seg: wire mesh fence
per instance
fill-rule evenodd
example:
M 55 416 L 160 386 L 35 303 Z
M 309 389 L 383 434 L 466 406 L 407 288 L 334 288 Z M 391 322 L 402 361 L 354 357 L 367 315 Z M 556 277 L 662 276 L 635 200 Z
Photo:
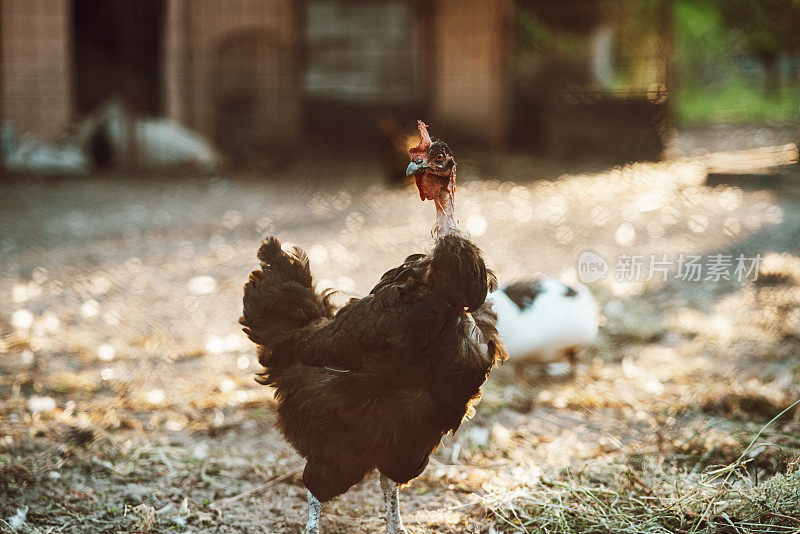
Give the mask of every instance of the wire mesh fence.
M 800 196 L 797 185 L 797 97 L 796 2 L 475 0 L 400 1 L 168 0 L 161 2 L 1 0 L 0 71 L 4 158 L 8 171 L 0 190 L 0 521 L 68 532 L 146 530 L 297 532 L 303 513 L 302 462 L 272 427 L 275 398 L 251 379 L 258 369 L 254 348 L 239 329 L 242 291 L 261 239 L 272 234 L 307 251 L 317 287 L 341 290 L 337 304 L 367 293 L 382 274 L 412 253 L 430 251 L 435 212 L 405 175 L 418 118 L 452 147 L 458 166 L 456 213 L 460 228 L 476 242 L 503 285 L 547 275 L 589 290 L 598 304 L 599 336 L 581 351 L 571 375 L 559 376 L 546 367 L 513 361 L 490 377 L 477 417 L 443 443 L 426 472 L 401 499 L 412 529 L 424 532 L 502 532 L 555 524 L 574 531 L 595 527 L 580 495 L 592 495 L 605 520 L 651 532 L 688 532 L 708 525 L 797 524 L 796 501 L 761 498 L 773 488 L 796 495 L 797 418 L 782 420 L 751 450 L 754 433 L 798 397 Z M 324 513 L 343 532 L 377 532 L 383 527 L 363 510 L 380 508 L 370 479 Z M 716 462 L 741 475 L 720 506 L 703 470 Z M 583 269 L 590 259 L 601 275 L 590 280 Z M 737 463 L 753 450 L 752 463 Z

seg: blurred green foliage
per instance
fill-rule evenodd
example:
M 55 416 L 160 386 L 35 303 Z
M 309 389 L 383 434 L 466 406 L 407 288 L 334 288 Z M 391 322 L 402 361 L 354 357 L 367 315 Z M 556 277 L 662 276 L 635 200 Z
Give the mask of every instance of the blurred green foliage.
M 603 21 L 614 28 L 614 71 L 609 89 L 613 91 L 644 91 L 666 82 L 674 97 L 674 109 L 677 121 L 684 124 L 784 122 L 800 120 L 800 0 L 621 0 L 595 3 L 589 13 L 579 9 L 584 3 L 525 2 L 515 12 L 515 49 L 518 74 L 524 76 L 544 65 L 559 65 L 551 74 L 533 78 L 532 86 L 558 82 L 564 85 L 590 84 L 591 39 L 593 29 Z M 672 22 L 674 78 L 669 80 L 663 66 L 663 50 L 670 48 L 669 38 L 663 39 Z M 549 64 L 541 61 L 542 57 L 549 58 Z
M 786 89 L 778 95 L 768 95 L 761 89 L 740 79 L 719 89 L 691 87 L 679 90 L 676 109 L 678 122 L 688 125 L 719 123 L 743 124 L 748 123 L 775 122 L 781 123 L 800 120 L 800 91 L 796 88 Z
M 678 76 L 676 106 L 677 120 L 683 123 L 793 121 L 800 119 L 800 0 L 675 0 L 675 62 Z

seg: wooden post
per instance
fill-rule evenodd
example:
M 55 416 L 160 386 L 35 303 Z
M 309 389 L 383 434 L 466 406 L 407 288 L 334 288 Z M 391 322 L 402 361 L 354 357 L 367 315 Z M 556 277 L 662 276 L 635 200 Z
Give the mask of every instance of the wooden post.
M 676 99 L 678 83 L 674 59 L 674 0 L 660 0 L 658 11 L 658 36 L 660 63 L 659 82 L 664 84 L 667 94 L 667 120 L 672 123 L 676 114 Z
M 117 21 L 117 26 L 122 32 L 121 56 L 122 60 L 119 73 L 119 79 L 121 83 L 121 94 L 123 106 L 123 116 L 124 132 L 126 137 L 124 161 L 123 165 L 126 170 L 135 170 L 137 166 L 137 141 L 136 130 L 139 108 L 141 85 L 135 69 L 137 62 L 136 40 L 135 35 L 140 19 L 136 2 L 116 2 L 115 17 Z
M 479 0 L 439 0 L 436 4 L 434 28 L 435 81 L 432 94 L 433 118 L 437 125 L 437 135 L 480 145 L 502 148 L 506 140 L 510 118 L 509 107 L 510 81 L 509 56 L 512 34 L 510 30 L 514 7 L 512 0 L 497 0 L 490 2 Z
M 181 50 L 182 71 L 183 79 L 182 85 L 183 107 L 183 122 L 187 127 L 194 128 L 196 124 L 195 115 L 194 80 L 192 67 L 194 58 L 193 55 L 193 31 L 191 13 L 191 5 L 189 5 L 188 0 L 181 0 L 181 17 L 182 21 Z
M 3 33 L 2 29 L 3 21 L 3 2 L 0 0 L 0 127 L 2 127 L 4 119 L 5 97 L 6 90 L 3 81 L 3 68 L 5 64 L 3 56 Z M 0 146 L 0 179 L 5 178 L 5 164 L 2 146 Z M 3 141 L 0 138 L 0 143 Z

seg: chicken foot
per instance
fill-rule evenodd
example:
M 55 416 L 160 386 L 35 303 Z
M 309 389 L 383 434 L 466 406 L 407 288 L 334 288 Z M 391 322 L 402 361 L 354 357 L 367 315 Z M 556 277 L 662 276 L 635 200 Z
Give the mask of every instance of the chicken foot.
M 397 484 L 393 481 L 381 474 L 380 479 L 380 484 L 384 497 L 386 513 L 386 534 L 407 534 L 402 522 L 399 510 L 399 492 Z
M 319 525 L 322 505 L 318 499 L 308 490 L 308 517 L 305 534 L 319 534 L 320 532 Z

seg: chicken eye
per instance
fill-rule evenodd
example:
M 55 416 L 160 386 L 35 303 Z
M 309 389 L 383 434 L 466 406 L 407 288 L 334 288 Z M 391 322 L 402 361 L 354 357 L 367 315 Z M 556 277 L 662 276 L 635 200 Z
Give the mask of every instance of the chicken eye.
M 435 160 L 437 163 L 441 163 L 443 161 L 444 157 L 443 153 L 439 153 L 435 155 Z

